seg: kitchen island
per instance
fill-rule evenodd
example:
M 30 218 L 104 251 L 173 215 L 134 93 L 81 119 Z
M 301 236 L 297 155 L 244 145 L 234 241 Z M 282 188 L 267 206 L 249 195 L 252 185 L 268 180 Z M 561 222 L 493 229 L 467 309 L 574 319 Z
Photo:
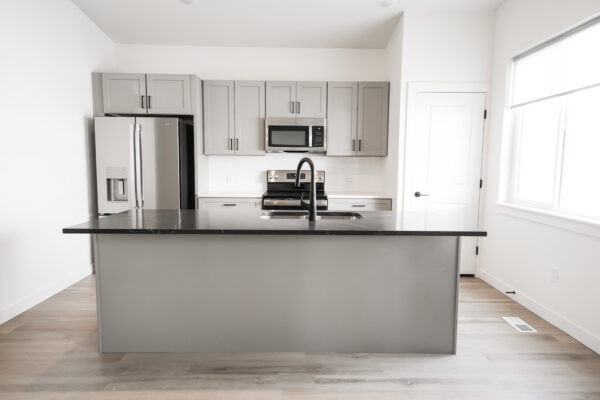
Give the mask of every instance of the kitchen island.
M 96 265 L 99 345 L 101 352 L 320 352 L 456 353 L 459 240 L 461 236 L 486 236 L 485 232 L 463 226 L 453 230 L 421 230 L 403 226 L 401 216 L 391 212 L 364 212 L 359 220 L 324 219 L 313 222 L 294 218 L 268 219 L 262 210 L 133 210 L 63 229 L 64 234 L 93 234 Z

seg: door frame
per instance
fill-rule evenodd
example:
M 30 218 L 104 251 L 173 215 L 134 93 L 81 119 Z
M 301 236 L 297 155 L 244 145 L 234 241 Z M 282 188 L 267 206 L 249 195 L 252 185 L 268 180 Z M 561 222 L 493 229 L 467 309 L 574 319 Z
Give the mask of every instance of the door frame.
M 480 177 L 485 182 L 479 193 L 477 227 L 479 229 L 482 225 L 484 200 L 486 196 L 487 168 L 487 139 L 490 124 L 488 123 L 490 116 L 490 83 L 482 82 L 408 82 L 407 95 L 406 123 L 404 136 L 403 173 L 403 179 L 401 192 L 402 204 L 402 215 L 404 215 L 406 205 L 404 200 L 406 187 L 407 168 L 406 161 L 406 154 L 408 150 L 407 143 L 408 132 L 415 129 L 416 121 L 416 98 L 418 93 L 479 93 L 485 95 L 485 110 L 487 110 L 487 118 L 484 120 L 483 129 L 481 167 Z M 476 257 L 475 276 L 479 276 L 480 262 L 480 258 Z M 478 237 L 476 240 L 477 246 L 480 246 L 480 241 Z

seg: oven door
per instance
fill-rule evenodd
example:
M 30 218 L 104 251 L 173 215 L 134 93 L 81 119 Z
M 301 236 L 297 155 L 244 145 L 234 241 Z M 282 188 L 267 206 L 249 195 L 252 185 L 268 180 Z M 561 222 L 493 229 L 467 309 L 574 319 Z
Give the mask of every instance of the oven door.
M 311 143 L 310 132 L 310 126 L 306 125 L 268 125 L 267 127 L 265 149 L 268 152 L 306 152 L 310 150 Z

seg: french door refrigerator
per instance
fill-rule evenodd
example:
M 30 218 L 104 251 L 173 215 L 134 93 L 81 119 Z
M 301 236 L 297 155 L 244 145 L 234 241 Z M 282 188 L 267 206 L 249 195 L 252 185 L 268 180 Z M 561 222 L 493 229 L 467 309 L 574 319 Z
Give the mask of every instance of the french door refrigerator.
M 122 117 L 95 117 L 95 127 L 96 171 L 99 214 L 104 215 L 122 212 L 131 209 L 194 209 L 194 165 L 193 126 L 191 122 L 176 118 Z

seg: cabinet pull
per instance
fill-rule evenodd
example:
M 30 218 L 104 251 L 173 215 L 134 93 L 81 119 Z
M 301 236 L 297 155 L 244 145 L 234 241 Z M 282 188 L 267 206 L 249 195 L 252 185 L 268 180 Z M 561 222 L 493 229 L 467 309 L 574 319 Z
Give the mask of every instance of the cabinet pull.
M 355 208 L 363 208 L 367 206 L 364 204 L 353 204 L 352 207 Z
M 358 139 L 358 151 L 359 151 L 363 150 L 361 149 L 362 145 L 362 140 L 360 139 Z
M 234 203 L 233 203 L 223 203 L 222 206 L 227 207 L 234 207 L 238 205 Z
M 151 109 L 151 97 L 149 94 L 148 99 L 148 109 Z
M 145 96 L 143 95 L 139 96 L 141 97 L 141 107 L 142 109 L 146 108 L 144 106 L 144 98 Z
M 352 151 L 355 151 L 356 149 L 356 139 L 352 139 Z
M 234 144 L 235 142 L 235 149 L 236 151 L 239 150 L 239 140 L 240 139 L 236 138 Z
M 290 110 L 292 111 L 289 111 L 293 114 L 295 111 L 295 103 L 296 102 L 292 101 L 290 103 Z
M 296 113 L 300 114 L 300 103 L 298 100 L 296 108 Z

